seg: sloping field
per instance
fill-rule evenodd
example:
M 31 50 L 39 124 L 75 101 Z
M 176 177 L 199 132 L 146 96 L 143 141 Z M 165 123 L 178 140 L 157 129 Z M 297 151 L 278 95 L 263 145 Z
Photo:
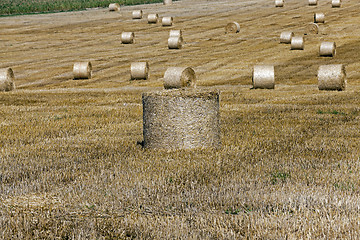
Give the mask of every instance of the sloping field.
M 331 8 L 330 1 L 319 1 L 318 6 L 308 6 L 306 1 L 287 0 L 283 8 L 275 8 L 273 1 L 258 0 L 248 1 L 181 0 L 170 6 L 157 4 L 122 7 L 121 12 L 109 12 L 106 8 L 77 12 L 0 18 L 0 68 L 11 67 L 15 72 L 17 90 L 0 94 L 0 239 L 9 239 L 258 239 L 354 239 L 359 238 L 360 196 L 360 123 L 360 27 L 360 3 L 355 0 L 344 0 L 341 8 Z M 192 66 L 196 72 L 199 88 L 220 90 L 222 148 L 218 150 L 175 151 L 171 152 L 144 150 L 139 144 L 142 140 L 142 116 L 141 93 L 161 89 L 164 72 L 170 66 Z M 341 63 L 345 64 L 348 80 L 346 92 L 318 91 L 316 72 L 321 64 Z M 295 35 L 303 35 L 315 12 L 325 12 L 326 23 L 321 25 L 319 35 L 305 35 L 305 51 L 290 51 L 290 45 L 279 44 L 280 32 L 287 30 L 295 31 Z M 254 64 L 275 64 L 276 78 L 276 90 L 250 90 L 252 69 Z M 130 81 L 130 62 L 148 60 L 150 67 L 150 79 L 146 81 Z M 72 80 L 72 65 L 78 61 L 91 61 L 93 66 L 93 78 L 89 80 Z M 167 50 L 167 40 L 170 29 L 183 29 L 185 44 L 182 50 Z M 150 13 L 174 17 L 174 27 L 147 24 L 146 17 Z M 336 41 L 337 53 L 334 58 L 318 57 L 318 51 L 321 41 Z M 124 31 L 135 31 L 135 44 L 121 45 L 120 34 Z M 237 34 L 224 34 L 224 26 L 231 21 L 239 22 L 242 30 Z M 142 8 L 146 16 L 141 20 L 131 20 L 131 11 Z

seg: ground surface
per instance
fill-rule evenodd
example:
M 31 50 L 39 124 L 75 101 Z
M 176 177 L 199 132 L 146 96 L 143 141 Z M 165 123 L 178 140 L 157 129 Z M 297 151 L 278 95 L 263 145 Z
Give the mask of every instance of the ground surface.
M 1 18 L 0 31 L 0 67 L 12 67 L 16 76 L 17 91 L 0 94 L 0 238 L 92 238 L 211 238 L 318 239 L 359 237 L 360 193 L 359 163 L 360 78 L 360 30 L 357 26 L 360 20 L 359 3 L 354 0 L 343 1 L 342 8 L 332 9 L 329 1 L 321 1 L 317 7 L 307 6 L 306 1 L 287 0 L 284 8 L 275 8 L 272 1 L 197 1 L 183 0 L 167 7 L 160 4 L 123 7 L 121 12 L 109 12 L 105 9 L 76 12 Z M 164 71 L 171 66 L 191 66 L 196 70 L 199 88 L 219 89 L 221 93 L 221 126 L 223 147 L 219 151 L 205 150 L 168 152 L 145 150 L 137 143 L 142 141 L 142 115 L 141 92 L 161 89 Z M 345 63 L 348 79 L 347 90 L 342 92 L 317 91 L 317 70 L 320 64 Z M 290 45 L 278 44 L 281 31 L 292 30 L 297 36 L 306 33 L 306 27 L 313 19 L 313 12 L 325 12 L 326 23 L 320 26 L 320 35 L 305 35 L 305 51 L 290 51 Z M 261 63 L 276 65 L 276 90 L 250 90 L 252 66 Z M 131 20 L 131 11 L 140 8 L 147 13 L 174 17 L 174 26 L 169 28 L 147 24 L 146 19 Z M 77 61 L 91 61 L 94 69 L 92 80 L 72 81 L 72 64 Z M 130 62 L 147 60 L 150 65 L 150 79 L 146 81 L 130 81 Z M 183 50 L 167 50 L 167 40 L 170 29 L 183 29 L 185 44 Z M 338 54 L 333 58 L 318 57 L 320 41 L 336 41 Z M 121 31 L 135 31 L 135 44 L 123 45 L 119 42 Z M 231 21 L 239 22 L 242 30 L 237 34 L 224 34 L 224 26 Z

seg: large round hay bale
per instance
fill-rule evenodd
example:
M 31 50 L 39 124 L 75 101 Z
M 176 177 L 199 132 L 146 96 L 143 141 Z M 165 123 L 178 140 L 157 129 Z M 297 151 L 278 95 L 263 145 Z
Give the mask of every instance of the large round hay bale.
M 319 32 L 319 28 L 318 24 L 314 23 L 310 23 L 309 25 L 308 23 L 306 30 L 306 34 L 318 34 Z
M 284 5 L 284 0 L 275 0 L 275 6 L 278 7 L 283 7 Z
M 90 79 L 92 75 L 92 64 L 89 62 L 76 62 L 73 67 L 73 71 L 74 79 Z
M 134 10 L 132 13 L 132 18 L 135 19 L 142 19 L 143 13 L 143 11 L 141 10 Z
M 255 65 L 253 69 L 252 82 L 254 90 L 255 89 L 274 89 L 275 85 L 275 75 L 274 66 L 270 65 Z
M 149 76 L 149 66 L 148 62 L 133 62 L 135 63 L 131 63 L 131 79 L 137 80 L 142 79 L 147 80 Z
M 308 5 L 311 6 L 316 6 L 317 4 L 317 0 L 309 0 Z
M 2 68 L 4 69 L 0 69 L 0 91 L 11 91 L 15 89 L 15 79 L 13 71 L 11 68 Z
M 225 28 L 225 33 L 236 33 L 240 32 L 240 27 L 239 23 L 235 22 L 230 22 L 232 23 L 228 23 Z
M 336 46 L 335 42 L 323 42 L 320 44 L 319 55 L 321 56 L 325 56 L 334 57 L 336 53 Z
M 133 32 L 122 32 L 121 37 L 121 42 L 124 44 L 130 44 L 134 43 L 134 38 L 135 36 Z
M 325 17 L 324 13 L 314 13 L 314 23 L 325 23 Z
M 291 50 L 304 50 L 304 40 L 303 36 L 294 36 L 293 38 L 292 36 L 291 43 Z
M 170 37 L 168 40 L 168 48 L 171 49 L 181 49 L 182 47 L 183 40 L 182 37 Z
M 151 24 L 156 24 L 158 22 L 158 18 L 159 18 L 158 14 L 148 14 L 148 23 Z
M 294 35 L 294 33 L 290 31 L 285 31 L 281 33 L 280 38 L 280 43 L 290 44 L 291 42 L 291 40 Z
M 332 7 L 335 8 L 341 7 L 341 0 L 332 0 Z
M 162 26 L 172 26 L 173 21 L 173 17 L 163 17 L 162 20 Z
M 171 5 L 172 4 L 172 0 L 164 0 L 163 3 L 165 5 Z
M 170 30 L 169 37 L 181 37 L 182 39 L 182 31 L 180 30 Z
M 143 128 L 144 148 L 170 150 L 185 149 L 208 148 L 217 148 L 221 146 L 220 137 L 219 93 L 218 91 L 214 91 L 182 90 L 177 89 L 171 90 L 147 93 L 143 93 L 142 97 L 143 109 Z
M 112 3 L 110 4 L 109 5 L 109 11 L 119 11 L 120 9 L 120 5 L 117 3 Z
M 340 64 L 334 64 L 332 65 L 323 65 L 319 66 L 318 73 L 318 86 L 319 90 L 339 90 L 337 91 L 345 90 L 346 84 L 346 74 L 344 65 Z
M 192 68 L 188 67 L 169 67 L 166 71 L 164 75 L 164 88 L 166 89 L 179 88 L 192 88 L 196 87 L 196 76 L 195 72 Z

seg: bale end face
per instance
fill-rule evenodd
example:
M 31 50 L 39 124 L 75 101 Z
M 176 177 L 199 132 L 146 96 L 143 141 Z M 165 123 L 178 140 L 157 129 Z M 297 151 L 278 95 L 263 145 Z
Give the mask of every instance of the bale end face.
M 236 22 L 230 22 L 232 23 L 228 23 L 225 28 L 225 33 L 236 33 L 240 32 L 240 24 Z
M 346 74 L 344 65 L 340 64 L 336 64 L 332 65 L 321 65 L 318 70 L 318 86 L 319 90 L 334 90 L 341 91 L 345 90 L 346 86 Z
M 164 88 L 166 89 L 179 88 L 195 88 L 196 86 L 196 76 L 195 72 L 192 68 L 188 67 L 169 67 L 166 71 L 164 75 Z
M 336 46 L 335 42 L 322 42 L 319 49 L 319 55 L 322 56 L 330 57 L 334 57 L 336 53 Z
M 0 69 L 0 91 L 4 92 L 11 91 L 15 89 L 15 79 L 13 71 L 11 68 L 3 68 L 5 69 Z
M 74 75 L 73 79 L 90 79 L 92 76 L 92 66 L 90 62 L 78 62 L 74 64 L 73 69 L 73 75 Z
M 275 75 L 274 66 L 270 65 L 257 65 L 253 67 L 253 72 L 252 79 L 253 89 L 274 89 L 275 85 Z

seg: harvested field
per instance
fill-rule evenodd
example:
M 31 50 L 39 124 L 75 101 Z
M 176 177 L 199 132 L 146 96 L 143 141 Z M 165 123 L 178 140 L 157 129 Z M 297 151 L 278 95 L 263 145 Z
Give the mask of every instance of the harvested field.
M 0 31 L 0 69 L 10 67 L 14 70 L 16 91 L 0 93 L 0 239 L 186 239 L 190 238 L 207 239 L 300 239 L 360 238 L 360 195 L 360 60 L 360 30 L 357 25 L 360 20 L 360 3 L 355 0 L 343 1 L 340 8 L 332 8 L 330 2 L 319 1 L 317 6 L 309 6 L 307 1 L 287 0 L 283 8 L 276 8 L 273 1 L 261 0 L 242 1 L 182 0 L 169 5 L 158 4 L 131 6 L 122 6 L 120 12 L 109 12 L 108 8 L 76 12 L 9 17 L 1 18 Z M 167 68 L 176 66 L 191 67 L 196 71 L 197 89 L 220 90 L 221 146 L 220 150 L 162 151 L 143 149 L 141 93 L 163 89 L 163 77 Z M 348 83 L 345 91 L 318 91 L 317 72 L 319 65 L 345 64 Z M 304 35 L 306 45 L 304 51 L 290 51 L 290 45 L 278 43 L 281 32 L 292 31 L 297 36 L 301 36 L 313 19 L 314 12 L 325 13 L 327 23 L 319 24 L 320 34 Z M 275 65 L 275 90 L 256 89 L 250 91 L 253 66 L 258 64 Z M 164 28 L 159 24 L 147 24 L 147 19 L 132 20 L 132 11 L 142 9 L 145 17 L 150 13 L 174 17 L 173 26 Z M 91 79 L 73 81 L 73 62 L 91 61 L 94 72 Z M 149 80 L 130 80 L 130 63 L 146 61 L 150 64 Z M 183 49 L 171 51 L 167 48 L 170 29 L 182 29 L 184 41 Z M 323 41 L 336 41 L 337 52 L 334 58 L 319 57 L 319 44 Z M 121 32 L 135 32 L 136 40 L 134 44 L 121 44 L 120 38 Z M 235 34 L 224 34 L 224 26 L 233 21 L 240 23 L 241 31 Z

